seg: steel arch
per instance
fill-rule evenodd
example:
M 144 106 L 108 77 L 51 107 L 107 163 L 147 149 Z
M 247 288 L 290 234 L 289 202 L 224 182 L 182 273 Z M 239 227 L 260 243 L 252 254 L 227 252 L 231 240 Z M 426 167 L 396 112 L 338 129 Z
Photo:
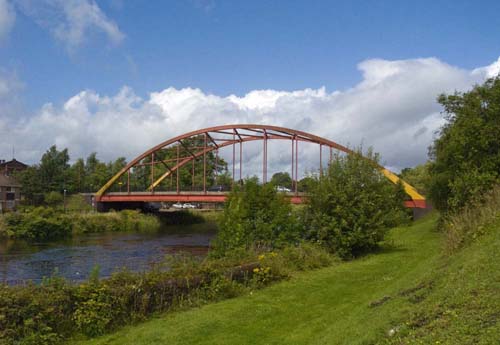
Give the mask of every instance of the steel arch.
M 202 135 L 205 142 L 204 147 L 197 147 L 198 150 L 187 157 L 182 157 L 182 160 L 177 159 L 177 164 L 155 180 L 154 174 L 148 190 L 153 193 L 155 188 L 167 177 L 171 175 L 183 166 L 197 158 L 201 157 L 212 151 L 233 145 L 233 180 L 234 178 L 234 161 L 236 144 L 240 144 L 240 169 L 241 167 L 241 148 L 243 143 L 259 140 L 264 141 L 263 154 L 263 181 L 267 180 L 267 140 L 292 140 L 292 178 L 298 176 L 297 164 L 298 156 L 298 142 L 308 142 L 320 145 L 320 156 L 322 152 L 322 146 L 330 147 L 330 153 L 334 149 L 349 154 L 355 154 L 352 150 L 333 141 L 303 131 L 277 126 L 253 124 L 234 124 L 211 127 L 192 131 L 175 137 L 165 141 L 144 152 L 129 163 L 106 183 L 96 194 L 96 201 L 98 201 L 120 177 L 147 157 L 152 157 L 151 165 L 154 170 L 154 165 L 158 163 L 154 161 L 154 153 L 176 143 L 183 144 L 182 140 L 196 137 Z M 382 166 L 378 166 L 383 175 L 394 183 L 402 182 L 404 188 L 416 207 L 425 207 L 425 198 L 410 185 Z M 206 178 L 203 185 L 206 193 Z M 211 145 L 206 145 L 210 139 Z M 295 161 L 295 172 L 294 169 L 294 159 Z

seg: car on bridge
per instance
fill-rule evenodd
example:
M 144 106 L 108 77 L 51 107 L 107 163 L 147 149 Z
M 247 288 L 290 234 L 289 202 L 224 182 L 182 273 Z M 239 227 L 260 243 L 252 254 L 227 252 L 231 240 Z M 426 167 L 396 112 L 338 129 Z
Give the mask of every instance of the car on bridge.
M 229 191 L 229 188 L 227 186 L 223 185 L 216 185 L 209 188 L 208 189 L 209 192 L 220 192 Z
M 280 186 L 276 186 L 275 189 L 276 191 L 281 192 L 291 192 L 291 189 L 290 189 L 286 187 Z
M 197 206 L 190 203 L 185 203 L 183 206 L 184 209 L 193 209 L 197 208 Z
M 176 203 L 172 205 L 173 208 L 177 208 L 181 209 L 183 208 L 183 204 L 181 203 Z

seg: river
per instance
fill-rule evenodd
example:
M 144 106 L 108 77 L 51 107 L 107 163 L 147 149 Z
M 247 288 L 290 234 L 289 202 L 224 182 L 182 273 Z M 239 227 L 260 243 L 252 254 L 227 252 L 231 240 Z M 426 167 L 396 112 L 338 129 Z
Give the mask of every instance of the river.
M 154 264 L 159 262 L 167 255 L 176 255 L 181 252 L 188 252 L 194 255 L 202 256 L 206 255 L 210 241 L 215 236 L 216 226 L 213 222 L 204 224 L 167 226 L 157 233 L 139 233 L 121 232 L 88 234 L 76 236 L 63 241 L 47 243 L 29 243 L 18 240 L 0 243 L 0 282 L 11 284 L 19 284 L 30 280 L 36 283 L 41 282 L 44 277 L 48 277 L 56 273 L 60 276 L 76 282 L 87 279 L 93 268 L 98 264 L 100 271 L 100 277 L 108 277 L 115 271 L 126 268 L 132 271 L 138 272 L 150 269 Z

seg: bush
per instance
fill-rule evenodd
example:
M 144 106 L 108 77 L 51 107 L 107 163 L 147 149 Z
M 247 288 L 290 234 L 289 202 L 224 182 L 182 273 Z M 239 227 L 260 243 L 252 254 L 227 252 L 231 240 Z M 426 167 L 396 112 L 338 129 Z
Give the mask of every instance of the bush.
M 369 149 L 365 159 L 362 153 L 360 149 L 355 154 L 343 156 L 339 155 L 334 156 L 324 176 L 316 180 L 315 186 L 311 190 L 305 214 L 305 220 L 308 227 L 307 238 L 322 244 L 343 258 L 348 258 L 373 249 L 384 237 L 389 228 L 408 220 L 408 215 L 403 203 L 405 195 L 402 185 L 392 185 L 380 172 L 377 163 L 379 158 Z
M 217 237 L 213 244 L 212 255 L 222 256 L 226 252 L 239 248 L 249 248 L 253 246 L 271 248 L 278 248 L 287 243 L 296 243 L 300 238 L 301 228 L 293 211 L 290 202 L 281 194 L 277 193 L 271 184 L 261 185 L 254 179 L 248 179 L 242 187 L 235 187 L 228 197 L 219 225 Z
M 61 205 L 63 202 L 64 197 L 63 196 L 61 193 L 54 191 L 53 191 L 46 194 L 45 193 L 44 199 L 45 203 L 50 206 L 54 207 L 55 206 Z

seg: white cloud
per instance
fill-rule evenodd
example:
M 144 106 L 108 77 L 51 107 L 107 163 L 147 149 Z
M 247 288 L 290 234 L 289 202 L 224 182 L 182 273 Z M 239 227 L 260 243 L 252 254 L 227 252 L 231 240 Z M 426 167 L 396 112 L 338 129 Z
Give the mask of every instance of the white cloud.
M 6 0 L 0 0 L 0 39 L 2 39 L 6 37 L 12 28 L 14 24 L 15 20 L 16 17 L 15 12 L 10 3 Z
M 84 43 L 89 34 L 97 32 L 104 34 L 112 44 L 119 44 L 125 37 L 116 23 L 107 17 L 94 0 L 15 0 L 19 7 L 26 15 L 32 17 L 41 26 L 49 29 L 55 37 L 63 42 L 69 50 L 73 50 Z
M 433 58 L 395 61 L 379 60 L 366 60 L 358 65 L 363 77 L 362 81 L 350 89 L 330 92 L 324 88 L 293 91 L 255 90 L 241 97 L 233 95 L 225 97 L 205 93 L 199 89 L 192 88 L 176 89 L 171 87 L 151 94 L 145 99 L 138 97 L 129 87 L 124 87 L 115 96 L 102 96 L 91 90 L 85 90 L 69 99 L 61 106 L 47 104 L 34 116 L 12 122 L 0 121 L 0 157 L 8 154 L 11 143 L 15 144 L 19 159 L 32 163 L 38 161 L 42 153 L 52 144 L 68 148 L 73 158 L 85 156 L 96 150 L 101 158 L 111 160 L 123 155 L 130 159 L 156 144 L 181 133 L 210 126 L 232 123 L 253 123 L 270 124 L 303 130 L 345 144 L 371 146 L 382 155 L 383 163 L 392 168 L 398 169 L 424 162 L 435 131 L 444 123 L 435 97 L 444 92 L 464 91 L 489 77 L 497 64 L 471 70 L 460 69 Z M 272 143 L 269 155 L 271 171 L 290 169 L 289 145 Z M 319 148 L 300 144 L 300 173 L 318 168 Z M 244 175 L 258 172 L 262 161 L 260 145 L 249 145 L 245 152 L 245 160 L 253 164 L 244 165 Z

